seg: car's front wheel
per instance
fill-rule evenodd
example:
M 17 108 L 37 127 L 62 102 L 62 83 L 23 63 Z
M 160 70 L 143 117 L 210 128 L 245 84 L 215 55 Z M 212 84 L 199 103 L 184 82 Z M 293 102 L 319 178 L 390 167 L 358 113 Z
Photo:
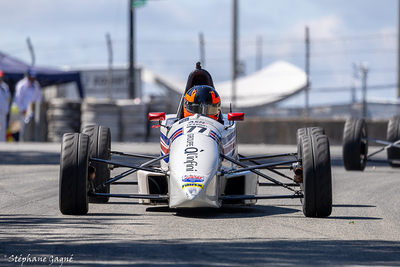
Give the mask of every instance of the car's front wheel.
M 89 187 L 88 184 L 89 148 L 89 136 L 81 133 L 67 133 L 63 135 L 60 162 L 59 191 L 59 208 L 61 213 L 69 215 L 80 215 L 87 214 L 89 209 L 88 192 Z
M 330 215 L 332 211 L 332 181 L 331 174 L 330 151 L 328 138 L 324 135 L 306 135 L 301 137 L 302 169 L 303 167 L 303 181 L 300 185 L 304 196 L 301 200 L 304 214 L 307 217 L 326 217 Z

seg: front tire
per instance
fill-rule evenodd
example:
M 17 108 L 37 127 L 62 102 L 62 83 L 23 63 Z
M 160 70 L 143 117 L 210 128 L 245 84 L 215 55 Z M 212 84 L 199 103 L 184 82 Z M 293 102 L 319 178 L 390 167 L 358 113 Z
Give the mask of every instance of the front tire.
M 297 146 L 297 150 L 298 158 L 300 158 L 302 157 L 301 152 L 300 141 L 301 143 L 301 137 L 307 135 L 325 135 L 325 132 L 323 128 L 321 127 L 305 127 L 303 128 L 299 128 L 296 133 Z
M 306 135 L 301 137 L 302 164 L 303 170 L 303 182 L 300 186 L 303 192 L 304 197 L 301 199 L 304 215 L 307 217 L 326 217 L 330 215 L 332 211 L 332 187 L 331 168 L 329 143 L 328 138 L 324 135 Z
M 85 134 L 75 133 L 67 133 L 63 135 L 62 143 L 62 147 L 60 159 L 59 195 L 59 208 L 62 213 L 68 215 L 86 215 L 89 209 L 88 191 L 89 187 L 88 178 L 89 154 L 89 136 Z
M 365 120 L 362 118 L 351 118 L 347 119 L 344 127 L 343 140 L 343 159 L 344 165 L 346 170 L 355 170 L 364 171 L 366 164 L 368 151 L 367 130 L 367 126 Z
M 105 160 L 109 160 L 111 156 L 111 135 L 110 130 L 107 126 L 93 125 L 85 126 L 81 132 L 87 134 L 90 138 L 89 150 L 89 154 L 91 158 L 96 158 Z M 93 187 L 95 188 L 100 185 L 106 182 L 110 179 L 110 171 L 107 164 L 93 161 L 89 165 L 95 168 L 96 172 L 95 178 L 93 182 Z M 106 203 L 109 201 L 109 197 L 89 197 L 89 203 Z M 96 190 L 97 193 L 103 193 L 110 194 L 110 185 L 108 185 L 103 188 Z
M 387 134 L 387 141 L 393 143 L 399 140 L 400 140 L 400 116 L 393 116 L 388 123 Z M 394 160 L 399 161 L 400 159 L 400 148 L 392 147 L 391 147 L 387 149 L 387 154 L 388 160 Z M 389 164 L 393 167 L 400 167 L 400 164 L 396 163 L 391 163 Z

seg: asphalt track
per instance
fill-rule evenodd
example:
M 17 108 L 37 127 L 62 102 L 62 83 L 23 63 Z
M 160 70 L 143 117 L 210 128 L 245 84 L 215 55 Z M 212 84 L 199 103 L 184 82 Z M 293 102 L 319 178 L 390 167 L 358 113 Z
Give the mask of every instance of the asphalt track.
M 65 216 L 60 213 L 58 207 L 58 184 L 60 144 L 24 144 L 0 144 L 0 266 L 202 266 L 296 266 L 400 266 L 400 237 L 399 170 L 385 165 L 368 164 L 364 172 L 348 172 L 343 169 L 340 147 L 331 147 L 333 182 L 333 212 L 329 218 L 304 218 L 299 199 L 261 200 L 253 207 L 229 207 L 216 210 L 212 209 L 178 212 L 165 207 L 140 205 L 133 199 L 111 199 L 109 204 L 91 204 L 88 216 Z M 252 146 L 239 146 L 239 152 L 246 155 L 268 153 L 295 152 L 295 146 L 275 146 L 256 145 Z M 113 150 L 141 153 L 157 153 L 157 144 L 113 144 Z M 115 193 L 135 192 L 135 186 L 114 186 L 110 189 Z M 259 193 L 280 194 L 286 193 L 285 189 L 262 187 Z

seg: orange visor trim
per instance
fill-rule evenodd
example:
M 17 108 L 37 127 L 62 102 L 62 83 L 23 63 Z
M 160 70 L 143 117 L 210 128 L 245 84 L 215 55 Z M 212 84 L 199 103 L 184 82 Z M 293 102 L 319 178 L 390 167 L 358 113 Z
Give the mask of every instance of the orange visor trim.
M 194 98 L 196 94 L 197 90 L 193 90 L 191 95 L 186 94 L 185 97 L 185 99 L 189 101 L 190 102 L 194 102 Z
M 219 96 L 217 97 L 215 96 L 215 92 L 212 91 L 210 92 L 212 96 L 212 103 L 215 104 L 219 103 L 220 101 L 220 97 Z

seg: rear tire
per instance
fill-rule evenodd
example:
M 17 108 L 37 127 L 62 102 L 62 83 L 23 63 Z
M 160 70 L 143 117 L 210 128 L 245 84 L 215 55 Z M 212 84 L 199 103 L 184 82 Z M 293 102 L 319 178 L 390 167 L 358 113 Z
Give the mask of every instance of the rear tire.
M 387 130 L 387 141 L 393 143 L 399 140 L 400 140 L 400 116 L 394 116 L 389 120 Z M 399 161 L 400 159 L 400 148 L 392 147 L 391 147 L 387 149 L 387 154 L 388 160 L 394 160 Z M 389 164 L 393 167 L 400 167 L 400 164 L 395 163 L 391 163 Z
M 88 181 L 89 151 L 89 136 L 85 134 L 75 133 L 67 133 L 63 135 L 62 143 L 62 147 L 60 159 L 59 195 L 59 208 L 62 213 L 68 215 L 82 215 L 87 214 L 89 207 L 88 193 L 89 185 Z
M 306 135 L 301 138 L 301 150 L 303 154 L 302 158 L 303 176 L 303 181 L 300 185 L 304 195 L 302 202 L 303 212 L 306 217 L 326 217 L 330 215 L 332 211 L 332 187 L 331 168 L 329 143 L 328 138 L 324 135 Z
M 346 170 L 358 170 L 363 171 L 366 165 L 368 150 L 368 141 L 364 138 L 367 138 L 367 126 L 365 120 L 362 118 L 351 118 L 347 119 L 344 127 L 343 140 L 343 159 L 344 165 Z
M 96 158 L 105 160 L 109 160 L 111 156 L 111 135 L 110 130 L 107 126 L 93 125 L 85 126 L 81 132 L 87 134 L 90 138 L 89 151 L 89 156 L 92 158 Z M 106 182 L 110 179 L 110 171 L 108 167 L 108 164 L 96 162 L 90 162 L 90 166 L 94 167 L 96 171 L 96 175 L 93 184 L 94 188 Z M 109 201 L 109 197 L 95 197 L 91 196 L 93 197 L 89 197 L 89 203 L 106 203 Z M 110 194 L 110 185 L 107 185 L 106 187 L 96 190 L 97 193 L 103 193 Z

